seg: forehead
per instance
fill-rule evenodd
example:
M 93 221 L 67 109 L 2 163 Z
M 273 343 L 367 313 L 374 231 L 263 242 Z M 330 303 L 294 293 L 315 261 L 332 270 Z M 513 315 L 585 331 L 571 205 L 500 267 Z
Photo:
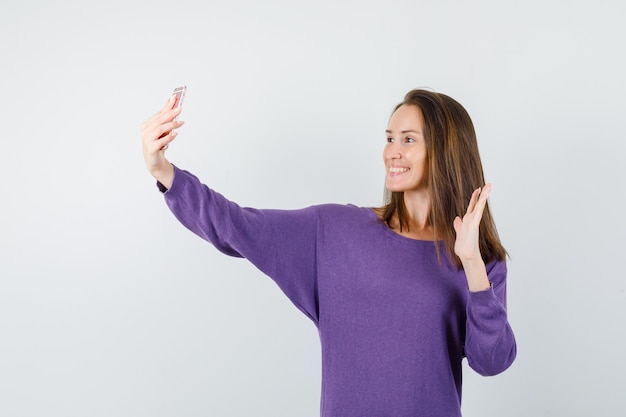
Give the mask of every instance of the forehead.
M 423 116 L 421 110 L 416 105 L 402 105 L 391 115 L 388 126 L 389 130 L 393 131 L 414 130 L 421 131 L 423 126 Z

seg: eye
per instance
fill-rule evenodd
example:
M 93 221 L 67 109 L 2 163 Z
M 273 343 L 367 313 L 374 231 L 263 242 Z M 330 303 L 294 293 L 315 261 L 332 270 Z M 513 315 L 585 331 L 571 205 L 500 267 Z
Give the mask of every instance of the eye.
M 391 137 L 387 137 L 387 143 L 393 143 L 394 141 L 395 140 Z
M 414 143 L 415 141 L 415 139 L 411 137 L 408 137 L 404 140 L 408 143 Z

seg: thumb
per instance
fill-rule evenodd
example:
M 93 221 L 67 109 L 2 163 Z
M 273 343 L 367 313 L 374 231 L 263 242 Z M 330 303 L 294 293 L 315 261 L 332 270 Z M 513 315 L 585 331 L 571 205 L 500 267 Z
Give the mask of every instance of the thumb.
M 453 224 L 454 228 L 457 235 L 459 234 L 462 225 L 462 221 L 460 217 L 458 216 L 455 217 Z

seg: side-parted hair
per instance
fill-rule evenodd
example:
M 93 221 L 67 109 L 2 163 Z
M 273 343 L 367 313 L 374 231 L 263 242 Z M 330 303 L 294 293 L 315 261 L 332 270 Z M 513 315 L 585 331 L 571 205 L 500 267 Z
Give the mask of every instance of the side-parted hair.
M 431 201 L 431 205 L 428 220 L 434 231 L 435 241 L 443 241 L 448 257 L 458 268 L 462 268 L 461 262 L 454 252 L 454 245 L 456 237 L 453 222 L 456 216 L 464 217 L 473 191 L 485 184 L 483 170 L 478 149 L 474 126 L 468 113 L 458 102 L 446 95 L 416 88 L 405 95 L 404 100 L 395 107 L 394 112 L 399 108 L 406 105 L 418 106 L 423 116 L 423 133 L 427 150 L 426 163 L 426 174 Z M 500 241 L 488 204 L 484 210 L 479 230 L 479 246 L 482 257 L 485 263 L 495 260 L 504 260 L 507 253 Z M 396 220 L 401 232 L 404 228 L 409 231 L 408 213 L 404 204 L 404 192 L 391 192 L 385 188 L 385 198 L 381 218 L 390 228 Z M 439 245 L 436 245 L 439 258 Z

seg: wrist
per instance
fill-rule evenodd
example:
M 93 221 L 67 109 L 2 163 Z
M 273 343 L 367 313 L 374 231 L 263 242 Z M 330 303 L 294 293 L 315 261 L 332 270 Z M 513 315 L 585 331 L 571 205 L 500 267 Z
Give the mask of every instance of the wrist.
M 174 168 L 171 163 L 167 162 L 167 163 L 157 169 L 151 170 L 151 174 L 161 185 L 167 189 L 170 189 L 173 183 L 174 175 Z
M 480 256 L 478 258 L 466 259 L 462 261 L 463 268 L 467 279 L 469 291 L 474 292 L 483 291 L 489 289 L 491 285 L 488 278 L 485 264 Z

